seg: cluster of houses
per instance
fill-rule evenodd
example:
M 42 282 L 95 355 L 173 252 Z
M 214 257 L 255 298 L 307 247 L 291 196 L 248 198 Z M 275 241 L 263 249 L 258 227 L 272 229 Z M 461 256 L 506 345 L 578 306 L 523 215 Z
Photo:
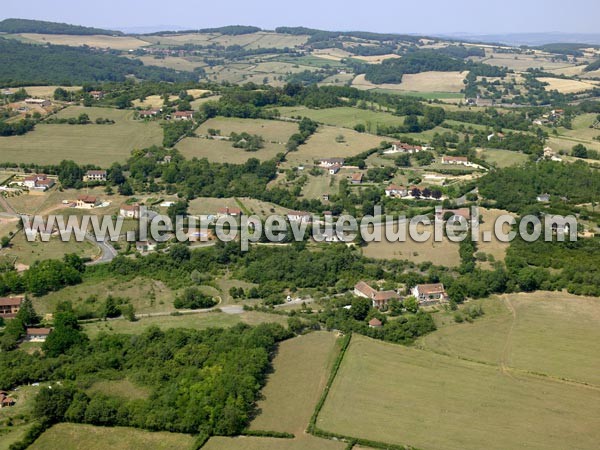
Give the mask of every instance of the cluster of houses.
M 391 301 L 396 300 L 400 301 L 404 298 L 395 290 L 378 290 L 372 287 L 367 283 L 363 281 L 359 281 L 354 287 L 353 292 L 355 296 L 368 299 L 372 302 L 372 307 L 379 309 L 387 307 Z M 448 302 L 448 296 L 442 283 L 434 284 L 421 284 L 414 286 L 411 290 L 411 295 L 415 297 L 421 306 L 429 306 Z
M 562 118 L 564 114 L 564 109 L 552 109 L 549 113 L 543 114 L 540 118 L 533 120 L 533 124 L 539 126 L 550 125 L 556 122 Z

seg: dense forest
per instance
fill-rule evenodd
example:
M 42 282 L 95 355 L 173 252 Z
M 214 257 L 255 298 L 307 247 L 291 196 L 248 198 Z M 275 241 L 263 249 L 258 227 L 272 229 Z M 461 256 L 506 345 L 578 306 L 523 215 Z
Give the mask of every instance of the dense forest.
M 58 34 L 75 35 L 122 35 L 122 32 L 62 23 L 34 20 L 10 18 L 0 22 L 0 32 L 13 34 L 20 33 Z
M 479 191 L 484 198 L 492 199 L 497 207 L 511 211 L 520 212 L 528 210 L 530 206 L 537 203 L 536 197 L 541 194 L 550 194 L 552 202 L 559 204 L 565 201 L 576 204 L 597 201 L 600 197 L 600 179 L 596 169 L 591 168 L 587 163 L 580 161 L 571 164 L 567 164 L 547 161 L 541 161 L 537 163 L 531 163 L 521 167 L 511 167 L 491 172 L 479 180 Z
M 189 72 L 180 72 L 170 69 L 153 66 L 146 66 L 140 61 L 119 56 L 106 52 L 95 51 L 90 49 L 50 45 L 46 46 L 26 44 L 13 40 L 0 38 L 0 81 L 3 85 L 14 86 L 53 84 L 71 85 L 107 81 L 125 81 L 127 76 L 131 75 L 144 80 L 177 82 L 197 80 L 197 75 Z
M 73 422 L 109 426 L 129 426 L 146 429 L 209 435 L 234 435 L 243 431 L 255 406 L 259 391 L 271 366 L 270 360 L 278 342 L 291 336 L 281 325 L 267 324 L 252 327 L 240 325 L 227 329 L 210 329 L 202 331 L 172 329 L 163 332 L 152 326 L 139 336 L 104 334 L 90 341 L 81 333 L 68 303 L 63 303 L 57 309 L 55 330 L 44 346 L 45 354 L 38 352 L 32 355 L 20 351 L 0 353 L 0 389 L 9 389 L 19 385 L 44 380 L 63 380 L 62 385 L 56 385 L 51 389 L 42 389 L 35 399 L 34 416 L 46 427 L 58 422 Z M 92 393 L 87 389 L 96 379 L 128 379 L 148 390 L 150 394 L 147 398 L 129 400 L 96 392 Z M 62 341 L 70 344 L 61 346 Z

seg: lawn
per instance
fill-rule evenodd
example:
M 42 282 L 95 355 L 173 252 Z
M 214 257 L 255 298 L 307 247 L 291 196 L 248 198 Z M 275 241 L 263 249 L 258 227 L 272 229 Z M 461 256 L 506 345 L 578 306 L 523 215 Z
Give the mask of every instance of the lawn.
M 352 82 L 353 87 L 364 90 L 379 89 L 402 92 L 426 93 L 434 92 L 459 94 L 464 87 L 463 81 L 468 72 L 423 72 L 416 74 L 405 74 L 402 78 L 402 82 L 394 84 L 374 84 L 365 79 L 365 75 L 358 75 Z
M 491 299 L 484 303 L 485 316 L 480 320 L 464 326 L 456 324 L 438 331 L 421 339 L 420 343 L 424 348 L 496 365 L 500 364 L 523 371 L 546 374 L 551 377 L 568 379 L 600 386 L 600 362 L 597 357 L 597 344 L 600 340 L 600 330 L 597 325 L 600 318 L 600 303 L 598 298 L 579 297 L 559 292 L 542 292 L 508 295 Z
M 283 117 L 290 117 L 303 116 L 328 125 L 351 128 L 358 124 L 362 124 L 367 126 L 367 131 L 376 132 L 378 124 L 401 126 L 404 122 L 404 117 L 392 115 L 391 113 L 367 110 L 351 107 L 341 107 L 321 109 L 311 109 L 304 107 L 281 107 L 277 108 Z
M 353 130 L 344 129 L 327 126 L 320 126 L 316 133 L 311 136 L 304 145 L 301 145 L 297 151 L 289 153 L 286 158 L 289 164 L 296 166 L 302 164 L 307 165 L 312 165 L 315 160 L 324 157 L 330 158 L 337 157 L 346 157 L 353 156 L 365 151 L 379 146 L 383 138 L 365 133 L 359 133 Z M 343 138 L 343 142 L 336 142 L 339 137 Z
M 478 450 L 484 447 L 491 450 L 522 448 L 537 450 L 556 448 L 596 449 L 600 434 L 600 390 L 527 374 L 507 374 L 493 366 L 462 360 L 457 358 L 383 342 L 355 335 L 344 358 L 317 422 L 319 428 L 335 433 L 401 445 L 408 445 L 430 450 Z
M 287 318 L 283 316 L 272 314 L 249 311 L 238 314 L 230 314 L 218 312 L 212 312 L 188 314 L 144 317 L 134 322 L 121 319 L 109 321 L 101 321 L 88 323 L 83 325 L 83 329 L 92 338 L 102 332 L 109 333 L 140 334 L 144 332 L 149 326 L 157 326 L 162 329 L 179 328 L 204 329 L 213 327 L 217 328 L 230 327 L 240 323 L 245 323 L 249 325 L 255 325 L 263 323 L 279 323 L 285 326 L 287 323 Z
M 86 112 L 92 121 L 99 117 L 114 119 L 117 123 L 110 125 L 100 125 L 38 124 L 33 131 L 21 136 L 0 137 L 0 151 L 3 161 L 44 164 L 56 164 L 65 159 L 70 159 L 79 163 L 94 164 L 107 167 L 116 161 L 123 162 L 129 157 L 132 150 L 161 144 L 163 133 L 158 122 L 133 121 L 133 111 L 104 108 L 88 108 L 72 106 L 59 112 L 57 117 L 73 117 Z
M 89 425 L 62 423 L 54 426 L 42 434 L 29 449 L 34 450 L 79 450 L 84 448 L 88 450 L 103 450 L 107 448 L 114 450 L 148 449 L 159 450 L 179 450 L 192 449 L 194 441 L 193 437 L 189 435 L 164 432 L 151 432 L 132 428 L 118 427 L 98 427 Z
M 346 176 L 341 171 L 334 175 L 325 174 L 317 176 L 308 175 L 308 180 L 302 189 L 302 197 L 309 199 L 321 199 L 324 194 L 334 195 L 339 193 L 339 181 Z

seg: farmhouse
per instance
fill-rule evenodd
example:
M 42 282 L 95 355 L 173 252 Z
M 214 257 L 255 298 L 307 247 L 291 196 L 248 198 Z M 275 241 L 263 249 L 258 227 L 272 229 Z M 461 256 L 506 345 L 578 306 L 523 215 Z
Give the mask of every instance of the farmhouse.
M 139 117 L 142 118 L 147 118 L 156 117 L 160 112 L 160 110 L 158 109 L 153 109 L 149 110 L 143 110 L 139 112 Z
M 46 99 L 32 98 L 27 98 L 26 100 L 25 98 L 25 103 L 29 105 L 34 105 L 42 107 L 47 107 L 51 106 L 51 102 L 50 101 Z
M 14 406 L 16 402 L 15 401 L 12 397 L 10 397 L 6 391 L 0 391 L 0 408 L 9 407 Z
M 394 184 L 389 184 L 385 189 L 385 195 L 388 197 L 405 197 L 408 195 L 408 191 L 406 187 L 402 186 L 398 186 Z
M 459 165 L 463 165 L 468 166 L 472 164 L 468 162 L 468 158 L 463 156 L 442 156 L 442 161 L 441 159 L 442 164 Z
M 136 243 L 136 251 L 140 252 L 141 253 L 146 253 L 150 252 L 155 251 L 157 246 L 155 242 L 149 241 L 139 241 L 137 242 Z
M 25 336 L 23 340 L 25 342 L 45 342 L 48 336 L 52 332 L 52 328 L 27 328 Z
M 435 284 L 423 284 L 417 285 L 412 288 L 411 293 L 417 300 L 419 304 L 425 306 L 448 301 L 448 297 L 444 287 L 440 282 Z
M 83 181 L 86 182 L 105 182 L 107 179 L 107 171 L 105 170 L 90 170 L 86 172 L 86 173 L 83 177 Z
M 224 217 L 228 216 L 237 217 L 242 215 L 242 213 L 241 209 L 237 208 L 231 208 L 227 206 L 228 207 L 220 208 L 217 212 L 217 217 Z
M 104 92 L 102 91 L 96 90 L 92 90 L 94 91 L 90 91 L 89 94 L 93 99 L 98 100 L 102 99 L 104 96 Z
M 357 185 L 355 184 L 361 184 L 363 180 L 363 174 L 361 173 L 354 173 L 351 178 L 351 184 Z
M 311 215 L 309 212 L 301 211 L 290 211 L 287 215 L 288 220 L 291 222 L 310 223 L 311 221 Z
M 51 188 L 55 183 L 55 181 L 44 174 L 37 174 L 26 177 L 23 182 L 23 185 L 31 190 L 41 191 L 45 191 Z
M 98 203 L 98 201 L 96 197 L 87 195 L 83 195 L 79 196 L 76 202 L 76 206 L 77 208 L 86 209 L 91 209 L 95 207 Z
M 382 327 L 382 322 L 378 319 L 376 318 L 372 318 L 368 323 L 370 328 L 378 328 Z
M 0 298 L 0 317 L 5 318 L 13 318 L 17 314 L 24 299 L 24 297 L 20 296 L 18 297 L 12 297 Z
M 193 120 L 193 117 L 194 111 L 178 111 L 173 113 L 173 118 L 176 120 Z
M 335 164 L 329 167 L 329 173 L 330 175 L 334 175 L 338 173 L 340 171 L 341 167 L 341 165 L 337 164 Z
M 124 204 L 120 206 L 119 214 L 120 216 L 125 218 L 134 219 L 139 219 L 140 215 L 140 205 L 138 204 Z
M 396 292 L 392 290 L 382 291 L 378 291 L 373 288 L 364 281 L 360 281 L 355 285 L 353 293 L 358 297 L 367 298 L 372 301 L 372 306 L 376 308 L 380 308 L 388 305 L 390 301 L 396 299 L 400 299 L 400 296 Z
M 318 160 L 319 162 L 319 166 L 325 168 L 329 168 L 337 165 L 341 167 L 344 165 L 344 159 L 342 158 L 323 158 Z
M 384 152 L 384 154 L 388 154 L 405 153 L 412 154 L 417 153 L 423 150 L 422 146 L 418 145 L 413 145 L 401 142 L 392 143 L 392 147 Z

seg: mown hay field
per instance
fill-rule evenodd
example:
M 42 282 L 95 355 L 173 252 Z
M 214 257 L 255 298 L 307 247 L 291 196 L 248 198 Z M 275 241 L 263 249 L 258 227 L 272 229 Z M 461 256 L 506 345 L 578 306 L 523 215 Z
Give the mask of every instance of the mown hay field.
M 143 40 L 134 37 L 124 36 L 92 35 L 69 35 L 23 33 L 19 35 L 28 41 L 32 41 L 43 44 L 64 45 L 77 47 L 86 45 L 90 47 L 107 48 L 111 48 L 117 50 L 126 50 L 140 48 L 150 44 Z
M 503 365 L 523 371 L 546 374 L 551 377 L 567 379 L 600 387 L 600 362 L 597 357 L 597 343 L 600 339 L 600 330 L 597 325 L 600 318 L 600 300 L 596 298 L 574 296 L 563 292 L 522 293 L 495 297 L 484 303 L 485 316 L 472 324 L 455 324 L 424 337 L 419 341 L 424 348 L 452 355 L 496 365 Z
M 544 83 L 549 84 L 544 87 L 545 91 L 550 91 L 555 90 L 563 94 L 570 94 L 589 91 L 599 86 L 594 82 L 587 82 L 575 80 L 567 79 L 555 78 L 541 77 L 537 79 Z
M 327 125 L 351 128 L 358 124 L 362 124 L 366 126 L 368 131 L 375 132 L 378 124 L 384 125 L 401 126 L 404 122 L 404 116 L 396 116 L 390 113 L 386 112 L 373 111 L 350 107 L 342 107 L 319 109 L 311 109 L 304 107 L 282 107 L 278 109 L 283 117 L 307 117 L 311 119 Z
M 116 450 L 125 450 L 146 448 L 156 450 L 189 449 L 193 447 L 194 438 L 189 435 L 164 432 L 152 432 L 122 427 L 100 427 L 78 424 L 62 423 L 53 426 L 42 434 L 29 448 L 33 450 L 79 450 L 84 448 L 90 450 L 102 450 L 109 448 Z
M 524 373 L 505 372 L 492 365 L 476 363 L 436 353 L 374 340 L 354 335 L 316 425 L 326 431 L 388 443 L 432 450 L 480 450 L 482 445 L 491 450 L 526 447 L 533 450 L 560 448 L 595 449 L 600 438 L 600 390 Z
M 108 168 L 114 161 L 125 162 L 132 150 L 162 144 L 163 133 L 158 122 L 146 122 L 133 120 L 133 111 L 104 108 L 86 108 L 73 106 L 58 112 L 57 117 L 75 117 L 85 112 L 93 122 L 98 117 L 113 119 L 117 123 L 109 125 L 100 125 L 38 124 L 33 131 L 21 136 L 0 137 L 0 153 L 3 161 L 44 164 L 57 164 L 66 159 L 80 163 L 95 164 Z

